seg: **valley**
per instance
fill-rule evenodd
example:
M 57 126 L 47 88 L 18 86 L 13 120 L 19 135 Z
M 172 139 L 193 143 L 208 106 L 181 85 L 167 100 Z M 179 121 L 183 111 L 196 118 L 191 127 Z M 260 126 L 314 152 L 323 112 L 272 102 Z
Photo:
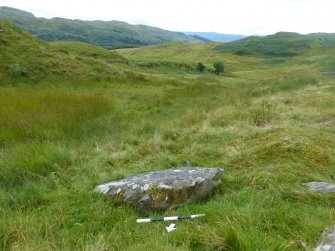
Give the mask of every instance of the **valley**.
M 332 36 L 319 35 L 311 40 L 303 36 L 284 37 L 282 33 L 260 39 L 264 50 L 245 45 L 251 38 L 229 43 L 180 44 L 172 43 L 110 50 L 81 42 L 46 42 L 27 33 L 1 19 L 0 51 L 0 250 L 281 250 L 304 250 L 315 247 L 324 228 L 331 225 L 335 220 L 334 194 L 312 194 L 302 184 L 313 181 L 334 182 L 335 152 L 335 94 L 334 75 L 335 49 Z M 203 214 L 207 216 L 193 221 L 177 222 L 177 231 L 165 233 L 166 223 L 135 224 L 139 215 L 133 208 L 117 204 L 92 191 L 97 184 L 126 177 L 140 172 L 181 167 L 186 159 L 194 166 L 224 167 L 222 183 L 210 199 L 150 216 Z M 224 64 L 224 72 L 215 75 L 213 66 L 217 61 Z M 197 70 L 197 63 L 202 63 L 206 68 L 202 71 Z M 284 48 L 284 53 L 274 53 Z

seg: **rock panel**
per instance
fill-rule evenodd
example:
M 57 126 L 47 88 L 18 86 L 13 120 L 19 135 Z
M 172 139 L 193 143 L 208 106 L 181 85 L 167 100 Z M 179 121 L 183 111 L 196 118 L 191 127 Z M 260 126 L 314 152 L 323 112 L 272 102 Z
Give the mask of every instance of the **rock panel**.
M 192 168 L 185 168 L 161 170 L 143 173 L 97 186 L 95 190 L 107 196 L 111 196 L 116 202 L 121 203 L 129 204 L 133 206 L 139 211 L 146 214 L 151 212 L 180 207 L 185 204 L 188 204 L 206 197 L 210 195 L 215 187 L 217 187 L 221 182 L 221 175 L 223 172 L 223 168 L 204 168 L 194 167 Z

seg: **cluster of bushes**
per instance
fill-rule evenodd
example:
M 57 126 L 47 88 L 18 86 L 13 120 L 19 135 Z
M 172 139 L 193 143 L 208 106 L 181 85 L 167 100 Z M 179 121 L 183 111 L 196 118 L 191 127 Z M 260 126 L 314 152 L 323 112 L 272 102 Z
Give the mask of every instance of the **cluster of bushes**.
M 225 72 L 224 67 L 224 63 L 222 62 L 215 62 L 213 65 L 213 70 L 210 69 L 209 71 L 213 71 L 216 75 L 220 75 L 218 74 L 223 73 Z M 196 70 L 199 72 L 204 72 L 206 70 L 206 66 L 203 63 L 199 62 L 196 66 Z

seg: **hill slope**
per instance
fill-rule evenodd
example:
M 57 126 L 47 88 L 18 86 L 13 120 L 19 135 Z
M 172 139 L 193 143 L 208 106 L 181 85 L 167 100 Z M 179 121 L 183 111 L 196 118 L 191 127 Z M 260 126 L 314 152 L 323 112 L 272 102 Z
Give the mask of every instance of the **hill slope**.
M 98 45 L 110 49 L 117 48 L 134 47 L 171 42 L 190 43 L 204 43 L 204 40 L 183 34 L 184 33 L 173 32 L 149 26 L 141 25 L 131 25 L 127 23 L 118 21 L 92 21 L 72 20 L 61 18 L 55 18 L 49 19 L 41 18 L 37 18 L 31 13 L 8 7 L 0 7 L 0 18 L 5 19 L 29 33 L 49 41 L 79 41 Z
M 0 22 L 0 74 L 8 75 L 10 79 L 0 78 L 0 250 L 291 250 L 313 250 L 323 229 L 335 221 L 335 194 L 311 194 L 302 184 L 313 180 L 334 183 L 335 151 L 335 94 L 334 79 L 322 76 L 314 65 L 335 54 L 333 49 L 308 53 L 295 57 L 286 57 L 281 64 L 263 64 L 271 58 L 259 56 L 242 56 L 212 50 L 217 44 L 168 44 L 117 50 L 134 64 L 113 63 L 124 58 L 105 49 L 78 42 L 47 42 L 36 39 L 4 22 Z M 185 160 L 190 160 L 193 166 L 224 166 L 223 182 L 209 199 L 150 216 L 187 215 L 194 212 L 205 213 L 206 217 L 192 220 L 178 221 L 177 231 L 165 233 L 166 222 L 136 224 L 136 219 L 143 217 L 131 208 L 120 205 L 93 192 L 95 185 L 147 171 L 180 167 Z M 189 72 L 178 69 L 180 65 L 202 62 L 209 68 L 216 61 L 224 61 L 226 71 L 222 76 L 209 72 Z M 44 78 L 33 84 L 29 79 L 40 74 Z M 101 76 L 112 76 L 110 80 L 99 81 Z M 328 58 L 329 72 L 335 63 Z M 139 64 L 158 66 L 154 69 L 140 66 Z
M 13 26 L 6 21 L 0 19 L 0 48 L 1 52 L 0 57 L 0 78 L 23 79 L 33 79 L 35 80 L 47 77 L 55 77 L 65 79 L 73 77 L 79 77 L 83 79 L 87 79 L 94 78 L 98 75 L 108 76 L 115 73 L 115 69 L 110 66 L 115 63 L 127 63 L 128 61 L 117 53 L 100 47 L 80 42 L 55 42 L 49 43 L 34 37 Z
M 306 35 L 302 35 L 297 33 L 284 32 L 280 32 L 275 34 L 264 37 L 255 37 L 257 36 L 250 37 L 237 41 L 217 46 L 216 50 L 235 53 L 241 55 L 247 55 L 252 54 L 257 55 L 280 56 L 295 56 L 306 52 L 312 49 L 320 49 L 331 48 L 335 46 L 335 34 L 319 33 L 310 34 Z

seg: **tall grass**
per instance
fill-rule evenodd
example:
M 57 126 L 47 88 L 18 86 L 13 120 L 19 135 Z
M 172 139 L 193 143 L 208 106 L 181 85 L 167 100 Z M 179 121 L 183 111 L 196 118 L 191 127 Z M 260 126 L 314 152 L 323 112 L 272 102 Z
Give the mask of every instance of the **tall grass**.
M 4 144 L 9 142 L 22 141 L 30 139 L 39 141 L 46 140 L 58 141 L 64 139 L 68 140 L 85 139 L 87 135 L 98 134 L 101 129 L 98 119 L 104 114 L 113 112 L 113 99 L 100 93 L 66 93 L 60 90 L 48 90 L 42 91 L 8 88 L 1 91 L 0 96 L 0 123 L 1 127 L 0 142 Z

